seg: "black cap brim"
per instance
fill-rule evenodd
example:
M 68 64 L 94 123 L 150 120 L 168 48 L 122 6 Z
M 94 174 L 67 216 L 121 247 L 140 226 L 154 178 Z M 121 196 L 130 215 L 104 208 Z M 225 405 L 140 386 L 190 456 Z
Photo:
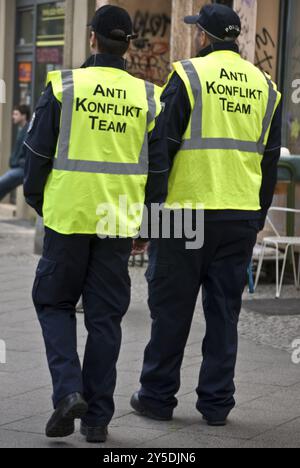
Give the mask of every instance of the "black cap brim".
M 184 22 L 187 24 L 193 24 L 193 25 L 198 23 L 200 17 L 199 16 L 199 15 L 195 16 L 187 16 L 184 18 Z

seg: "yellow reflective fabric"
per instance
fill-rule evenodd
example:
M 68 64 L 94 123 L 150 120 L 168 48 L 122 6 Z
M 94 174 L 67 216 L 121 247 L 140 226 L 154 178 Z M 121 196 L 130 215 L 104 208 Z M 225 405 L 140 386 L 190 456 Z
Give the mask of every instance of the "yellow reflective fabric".
M 180 150 L 176 156 L 170 177 L 167 207 L 177 203 L 182 207 L 186 204 L 191 204 L 194 208 L 202 204 L 206 210 L 239 210 L 256 211 L 260 209 L 260 191 L 262 179 L 261 166 L 262 157 L 269 135 L 272 119 L 281 97 L 274 83 L 256 67 L 244 60 L 236 53 L 229 51 L 218 51 L 206 57 L 175 63 L 174 68 L 185 84 L 192 108 L 191 118 Z
M 48 75 L 48 82 L 52 83 L 54 95 L 62 103 L 61 124 L 60 133 L 53 168 L 46 185 L 43 210 L 45 225 L 54 230 L 63 234 L 97 234 L 113 236 L 132 237 L 136 235 L 141 224 L 142 212 L 137 210 L 129 211 L 133 204 L 143 205 L 148 173 L 148 132 L 154 128 L 156 118 L 160 111 L 160 88 L 133 77 L 124 71 L 112 68 L 96 67 L 71 71 L 53 72 Z M 113 210 L 116 221 L 108 226 L 100 222 L 105 214 L 105 206 Z M 127 210 L 120 206 L 119 196 L 126 196 Z

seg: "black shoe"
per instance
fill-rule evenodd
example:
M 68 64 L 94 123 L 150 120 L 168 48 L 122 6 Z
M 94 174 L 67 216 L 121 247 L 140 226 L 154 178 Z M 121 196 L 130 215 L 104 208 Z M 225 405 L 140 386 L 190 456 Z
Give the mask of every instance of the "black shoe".
M 46 429 L 46 436 L 50 438 L 61 438 L 69 436 L 73 434 L 75 430 L 75 426 L 74 421 L 77 419 L 81 419 L 86 413 L 88 409 L 88 405 L 83 398 L 80 393 L 69 394 L 64 400 L 62 400 L 59 404 L 57 408 L 48 423 Z
M 85 436 L 88 443 L 105 443 L 107 440 L 108 434 L 108 430 L 107 426 L 100 427 L 89 427 L 81 421 L 81 425 L 80 430 L 81 435 Z
M 207 424 L 208 426 L 213 427 L 223 427 L 227 425 L 227 419 L 221 420 L 210 420 L 204 416 L 203 415 L 203 419 Z
M 139 398 L 139 392 L 135 392 L 137 393 L 134 393 L 131 399 L 131 407 L 139 414 L 143 416 L 154 420 L 161 421 L 170 421 L 173 419 L 173 415 L 168 416 L 164 416 L 156 414 L 151 410 L 146 408 L 141 402 Z

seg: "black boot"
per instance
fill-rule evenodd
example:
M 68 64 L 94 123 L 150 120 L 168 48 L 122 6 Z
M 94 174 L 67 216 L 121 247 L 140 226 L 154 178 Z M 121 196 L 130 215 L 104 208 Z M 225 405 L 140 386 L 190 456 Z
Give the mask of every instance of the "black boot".
M 107 426 L 91 427 L 87 426 L 85 423 L 81 422 L 81 426 L 80 431 L 81 434 L 86 437 L 86 441 L 89 443 L 106 443 L 108 434 L 108 430 Z
M 147 418 L 159 421 L 171 421 L 173 418 L 173 414 L 168 415 L 165 416 L 154 413 L 152 409 L 147 408 L 140 400 L 138 391 L 134 393 L 131 399 L 131 407 L 139 414 Z
M 227 425 L 227 419 L 221 420 L 211 420 L 203 416 L 203 420 L 207 423 L 208 426 L 215 427 L 223 427 Z
M 74 433 L 75 429 L 75 425 L 74 421 L 77 419 L 81 419 L 86 413 L 88 409 L 88 406 L 81 394 L 77 393 L 69 395 L 59 403 L 55 411 L 49 421 L 46 428 L 46 436 L 50 438 L 60 438 L 69 436 Z

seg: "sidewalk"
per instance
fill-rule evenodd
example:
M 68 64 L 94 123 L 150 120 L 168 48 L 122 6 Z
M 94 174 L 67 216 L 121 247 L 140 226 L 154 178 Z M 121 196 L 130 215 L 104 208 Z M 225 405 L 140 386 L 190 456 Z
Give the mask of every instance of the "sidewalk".
M 201 358 L 201 342 L 204 332 L 204 325 L 200 304 L 195 318 L 182 372 L 182 386 L 179 396 L 180 403 L 173 422 L 167 423 L 150 422 L 132 413 L 129 404 L 130 395 L 138 388 L 139 375 L 144 348 L 149 336 L 149 314 L 146 301 L 146 285 L 143 277 L 144 269 L 136 268 L 131 270 L 133 285 L 133 298 L 131 307 L 123 325 L 123 344 L 119 365 L 118 385 L 116 393 L 116 414 L 110 428 L 110 436 L 106 448 L 128 447 L 169 448 L 195 448 L 300 447 L 300 366 L 293 364 L 288 350 L 293 339 L 300 338 L 300 316 L 266 317 L 253 312 L 243 312 L 241 319 L 241 340 L 236 382 L 237 386 L 237 407 L 231 416 L 229 425 L 225 428 L 208 428 L 202 421 L 195 408 L 196 399 L 194 390 L 196 386 Z M 51 441 L 44 437 L 45 424 L 51 413 L 51 387 L 40 329 L 33 308 L 30 296 L 34 273 L 38 258 L 33 255 L 33 230 L 24 225 L 9 224 L 0 220 L 0 340 L 5 340 L 7 347 L 7 365 L 0 365 L 0 447 L 68 448 L 83 447 L 94 447 L 86 444 L 78 432 L 68 439 Z M 78 319 L 79 349 L 81 356 L 84 350 L 85 334 L 82 315 Z M 285 287 L 285 297 L 300 298 L 290 287 Z M 274 293 L 269 288 L 261 287 L 262 297 L 269 297 Z

